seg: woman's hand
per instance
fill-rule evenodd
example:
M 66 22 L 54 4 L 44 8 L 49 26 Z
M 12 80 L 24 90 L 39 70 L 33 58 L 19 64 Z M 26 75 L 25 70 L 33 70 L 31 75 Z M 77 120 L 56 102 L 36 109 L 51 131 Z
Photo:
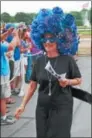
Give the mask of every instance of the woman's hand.
M 7 52 L 6 55 L 9 59 L 12 57 L 12 53 L 11 52 Z
M 13 32 L 14 28 L 12 27 L 7 30 L 9 36 L 12 32 Z
M 61 87 L 65 87 L 69 85 L 70 86 L 80 85 L 82 81 L 82 79 L 80 78 L 76 78 L 72 79 L 67 79 L 59 80 L 59 83 Z
M 70 81 L 68 80 L 70 79 L 62 79 L 64 80 L 59 80 L 59 82 L 60 86 L 64 88 L 64 87 L 68 86 Z
M 17 108 L 14 115 L 16 119 L 19 119 L 21 115 L 24 111 L 25 107 L 23 106 L 19 106 L 21 107 Z

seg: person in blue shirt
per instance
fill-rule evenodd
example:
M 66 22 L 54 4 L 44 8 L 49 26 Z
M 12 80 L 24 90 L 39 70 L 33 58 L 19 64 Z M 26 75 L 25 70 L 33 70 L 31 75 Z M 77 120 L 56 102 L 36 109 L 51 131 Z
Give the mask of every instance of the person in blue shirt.
M 1 43 L 1 50 L 0 55 L 1 61 L 0 60 L 1 64 L 0 76 L 4 75 L 2 76 L 7 76 L 9 73 L 9 66 L 7 58 L 5 54 L 5 52 L 8 52 L 8 45 L 5 43 Z
M 1 82 L 0 86 L 1 92 L 0 102 L 1 108 L 0 107 L 1 117 L 1 125 L 4 124 L 12 124 L 16 121 L 14 119 L 7 116 L 6 113 L 7 108 L 6 107 L 6 101 L 10 96 L 11 95 L 9 82 L 9 78 L 10 72 L 8 58 L 7 60 L 6 54 L 7 52 L 13 50 L 17 44 L 18 46 L 20 42 L 18 34 L 18 30 L 15 30 L 14 35 L 14 37 L 12 41 L 10 42 L 12 43 L 7 44 L 9 43 L 3 43 L 3 42 L 7 37 L 8 35 L 12 33 L 13 29 L 11 27 L 8 31 L 3 34 L 1 34 L 1 40 L 0 55 L 0 66 L 1 64 L 0 68 L 0 72 Z
M 25 33 L 23 29 L 23 27 L 20 31 L 20 46 L 15 48 L 14 53 L 14 61 L 15 59 L 14 64 L 14 76 L 16 76 L 15 80 L 14 81 L 15 85 L 14 92 L 16 94 L 20 94 L 17 96 L 23 96 L 24 94 L 24 90 L 25 76 L 24 77 L 25 73 L 25 68 L 24 61 L 25 57 L 24 59 L 24 53 L 26 53 L 28 49 L 28 47 L 24 40 L 23 39 Z M 20 88 L 19 86 L 20 83 Z

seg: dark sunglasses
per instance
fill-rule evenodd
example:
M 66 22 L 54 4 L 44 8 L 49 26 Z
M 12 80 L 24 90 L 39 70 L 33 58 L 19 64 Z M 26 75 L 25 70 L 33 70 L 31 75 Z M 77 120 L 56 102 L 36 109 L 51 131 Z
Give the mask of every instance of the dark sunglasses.
M 52 37 L 54 38 L 45 38 L 41 39 L 42 44 L 43 43 L 46 43 L 48 41 L 50 43 L 52 43 L 56 42 L 56 38 Z

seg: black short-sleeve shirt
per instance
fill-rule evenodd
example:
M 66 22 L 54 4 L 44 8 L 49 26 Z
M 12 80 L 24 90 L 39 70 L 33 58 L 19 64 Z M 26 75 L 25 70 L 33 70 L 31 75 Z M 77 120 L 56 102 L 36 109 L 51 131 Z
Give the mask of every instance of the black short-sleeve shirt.
M 58 105 L 67 104 L 70 102 L 72 102 L 72 96 L 71 91 L 69 86 L 65 87 L 67 88 L 62 88 L 59 84 L 58 80 L 56 78 L 46 71 L 45 67 L 48 61 L 50 61 L 50 62 L 56 73 L 60 74 L 65 73 L 66 73 L 66 78 L 72 79 L 77 78 L 81 78 L 81 74 L 77 65 L 75 61 L 71 56 L 63 55 L 58 56 L 53 58 L 49 58 L 45 55 L 44 55 L 37 59 L 37 61 L 35 63 L 32 71 L 31 80 L 38 82 L 40 85 L 39 90 L 38 103 L 42 105 L 46 104 L 49 101 L 46 99 L 50 99 L 54 105 Z M 50 97 L 48 96 L 49 90 L 49 78 L 51 78 L 51 83 L 52 83 L 51 87 L 52 95 Z

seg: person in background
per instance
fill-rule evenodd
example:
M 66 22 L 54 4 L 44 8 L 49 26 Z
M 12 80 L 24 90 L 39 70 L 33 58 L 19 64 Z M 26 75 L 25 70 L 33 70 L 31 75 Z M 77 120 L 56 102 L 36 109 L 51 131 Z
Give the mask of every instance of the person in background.
M 9 78 L 11 91 L 11 95 L 8 99 L 7 97 L 6 103 L 9 104 L 14 104 L 15 103 L 15 99 L 13 98 L 12 97 L 12 91 L 14 87 L 12 81 L 12 80 L 14 76 L 13 77 L 14 66 L 13 53 L 14 50 L 10 50 L 12 51 L 8 51 L 6 54 L 6 55 L 8 59 L 7 59 L 9 63 L 10 73 Z M 8 42 L 8 44 L 9 44 L 9 43 Z
M 1 125 L 6 124 L 13 124 L 15 121 L 15 119 L 6 115 L 7 107 L 6 108 L 6 103 L 7 97 L 8 99 L 11 95 L 11 93 L 9 81 L 10 70 L 9 67 L 9 63 L 5 54 L 5 53 L 9 51 L 14 50 L 14 49 L 16 45 L 20 45 L 19 35 L 18 34 L 18 30 L 15 30 L 14 37 L 12 41 L 10 42 L 12 43 L 7 44 L 9 43 L 3 43 L 8 36 L 9 35 L 12 33 L 14 28 L 10 28 L 10 29 L 5 32 L 6 33 L 1 34 L 0 41 L 1 41 L 0 56 L 0 60 L 1 58 L 0 63 L 1 63 L 0 66 L 1 64 L 0 68 L 1 66 L 0 73 L 1 81 L 0 88 L 1 92 L 0 101 L 0 106 L 1 104 L 0 108 L 1 118 L 1 122 L 0 120 Z
M 21 80 L 20 81 L 21 85 L 20 86 L 20 91 L 19 96 L 24 96 L 25 92 L 24 90 L 25 82 L 25 76 L 26 68 L 25 68 L 27 65 L 27 57 L 23 56 L 27 53 L 28 53 L 29 45 L 25 40 L 25 38 L 26 28 L 22 28 L 21 33 L 20 39 L 21 41 L 20 50 L 21 54 L 20 61 L 21 59 L 20 64 L 21 68 L 20 71 L 21 69 L 20 74 Z
M 32 60 L 31 51 L 33 47 L 33 45 L 32 45 L 30 37 L 28 33 L 25 35 L 25 42 L 29 47 L 28 52 L 27 50 L 27 54 L 28 56 L 26 56 L 27 62 L 26 70 L 25 77 L 25 82 L 28 83 L 29 83 L 32 70 Z M 31 55 L 29 55 L 29 54 L 30 54 Z
M 12 93 L 15 94 L 19 94 L 20 90 L 20 84 L 19 86 L 20 82 L 20 47 L 16 45 L 16 47 L 15 47 L 13 56 L 14 60 L 14 72 L 13 77 L 14 75 L 14 80 L 12 82 L 14 86 Z M 20 39 L 20 34 L 19 36 Z M 19 32 L 20 33 L 20 29 Z
M 13 78 L 13 67 L 14 65 L 13 56 L 11 56 L 11 53 L 13 53 L 13 49 L 12 51 L 8 51 L 6 54 L 7 58 L 8 56 L 10 70 L 10 80 L 11 78 L 11 74 Z M 12 33 L 10 34 L 6 37 L 6 38 L 3 43 L 5 43 L 7 45 L 12 41 L 13 37 L 13 33 Z M 10 23 L 6 23 L 8 24 L 5 24 L 4 30 L 6 30 L 4 32 L 8 31 L 10 28 L 15 28 L 14 24 Z M 7 98 L 7 104 L 14 104 L 15 102 L 15 101 L 12 97 L 8 97 L 10 98 Z M 13 84 L 12 81 L 11 83 L 10 81 L 11 93 L 13 88 L 13 86 L 12 88 Z M 12 72 L 11 70 L 12 68 Z M 11 57 L 12 57 L 12 58 L 11 59 Z
M 25 39 L 27 44 L 28 43 L 30 47 L 29 48 L 29 54 L 27 60 L 27 65 L 25 78 L 25 82 L 28 83 L 30 82 L 30 79 L 32 71 L 33 66 L 37 58 L 41 56 L 43 53 L 42 51 L 35 46 L 31 38 L 31 28 L 28 28 L 28 30 L 25 34 Z
M 19 28 L 19 35 L 20 41 L 20 45 L 15 47 L 14 54 L 14 73 L 15 79 L 13 81 L 14 85 L 13 94 L 18 94 L 19 96 L 23 96 L 24 94 L 24 81 L 25 83 L 24 76 L 25 73 L 24 60 L 23 54 L 26 50 L 27 52 L 27 49 L 23 47 L 22 43 L 23 39 L 22 41 L 24 35 L 25 29 L 21 28 Z

